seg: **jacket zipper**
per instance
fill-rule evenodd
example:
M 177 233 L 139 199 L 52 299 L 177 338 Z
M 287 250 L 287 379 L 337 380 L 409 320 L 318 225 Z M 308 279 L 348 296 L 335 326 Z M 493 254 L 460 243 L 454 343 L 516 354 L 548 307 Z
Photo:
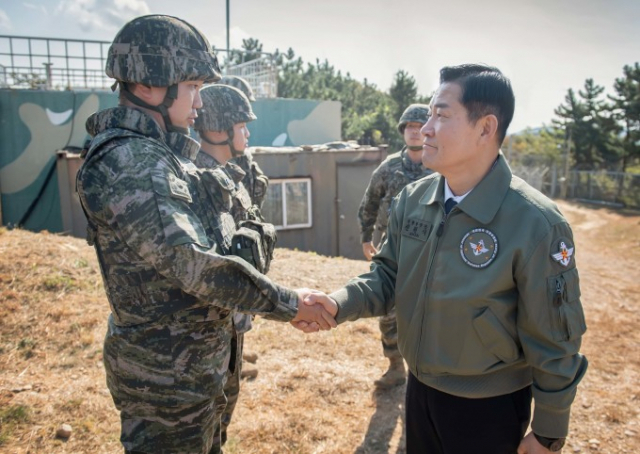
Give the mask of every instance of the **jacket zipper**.
M 424 291 L 424 307 L 421 325 L 419 340 L 415 355 L 416 372 L 419 363 L 418 359 L 422 344 L 423 332 L 425 325 L 425 319 L 427 311 L 428 301 L 429 285 L 433 277 L 432 270 L 433 263 L 438 252 L 440 238 L 443 234 L 445 225 L 453 210 L 449 214 L 445 214 L 438 227 L 436 234 L 437 239 L 435 247 L 430 259 L 427 271 L 427 282 Z

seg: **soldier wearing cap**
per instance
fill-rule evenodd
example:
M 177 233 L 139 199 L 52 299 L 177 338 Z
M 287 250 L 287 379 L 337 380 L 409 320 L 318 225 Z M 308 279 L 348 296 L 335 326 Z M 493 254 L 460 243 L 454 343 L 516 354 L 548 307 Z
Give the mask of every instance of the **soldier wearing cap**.
M 207 197 L 212 175 L 199 171 L 193 162 L 200 145 L 187 134 L 202 104 L 199 91 L 204 82 L 216 82 L 220 77 L 218 63 L 206 38 L 195 27 L 178 18 L 151 14 L 131 20 L 118 32 L 109 50 L 105 71 L 120 86 L 120 106 L 95 113 L 87 121 L 87 131 L 93 137 L 77 177 L 77 190 L 88 221 L 88 242 L 95 247 L 111 311 L 103 351 L 107 384 L 121 418 L 121 441 L 127 453 L 183 453 L 204 454 L 220 452 L 220 417 L 227 403 L 222 389 L 234 359 L 231 354 L 232 316 L 236 310 L 282 322 L 306 318 L 325 330 L 335 323 L 318 305 L 309 313 L 299 302 L 305 291 L 295 291 L 272 282 L 244 257 L 226 254 L 235 240 L 242 246 L 245 237 L 236 229 L 224 202 Z
M 397 127 L 405 142 L 405 146 L 402 150 L 387 157 L 373 173 L 360 206 L 358 214 L 363 252 L 368 261 L 378 251 L 373 242 L 374 229 L 383 234 L 382 242 L 386 231 L 391 200 L 408 184 L 430 174 L 430 170 L 423 165 L 421 160 L 422 148 L 422 139 L 419 131 L 429 118 L 429 107 L 424 104 L 413 104 L 406 108 L 399 120 Z M 381 333 L 383 352 L 390 362 L 389 368 L 382 377 L 374 382 L 375 386 L 380 389 L 386 389 L 403 384 L 407 378 L 403 360 L 397 348 L 397 327 L 394 309 L 387 314 L 379 318 L 379 325 Z

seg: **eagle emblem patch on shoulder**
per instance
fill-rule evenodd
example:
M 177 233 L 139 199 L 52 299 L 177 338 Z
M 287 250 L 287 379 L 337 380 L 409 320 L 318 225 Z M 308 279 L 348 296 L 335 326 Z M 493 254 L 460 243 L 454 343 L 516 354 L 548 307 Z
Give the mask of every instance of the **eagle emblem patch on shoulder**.
M 497 238 L 494 233 L 486 229 L 480 228 L 476 228 L 467 233 L 463 238 L 460 244 L 460 253 L 463 260 L 467 265 L 476 268 L 483 268 L 489 265 L 496 257 L 498 250 L 498 243 Z
M 568 246 L 566 241 L 560 239 L 558 246 L 558 252 L 552 252 L 551 255 L 554 260 L 566 268 L 570 264 L 574 251 L 574 247 Z

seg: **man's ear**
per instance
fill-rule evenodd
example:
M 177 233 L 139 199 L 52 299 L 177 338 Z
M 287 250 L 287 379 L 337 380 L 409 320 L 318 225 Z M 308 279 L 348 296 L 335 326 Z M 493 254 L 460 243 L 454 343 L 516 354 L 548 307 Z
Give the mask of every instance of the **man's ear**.
M 137 83 L 138 84 L 131 84 L 130 91 L 137 97 L 146 102 L 149 102 L 153 97 L 153 91 L 151 86 L 149 86 Z
M 496 116 L 492 114 L 489 114 L 480 119 L 481 125 L 481 139 L 486 141 L 490 141 L 495 140 L 497 135 L 498 125 L 498 121 Z

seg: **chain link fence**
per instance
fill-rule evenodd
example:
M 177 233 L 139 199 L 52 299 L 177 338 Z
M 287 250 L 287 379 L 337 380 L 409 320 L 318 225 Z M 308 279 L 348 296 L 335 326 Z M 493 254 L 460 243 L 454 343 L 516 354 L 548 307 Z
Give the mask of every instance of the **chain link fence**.
M 551 198 L 562 198 L 564 193 L 567 199 L 575 199 L 586 202 L 612 206 L 634 208 L 640 209 L 640 174 L 605 171 L 569 171 L 566 177 L 562 176 L 561 169 L 557 166 L 526 166 L 518 164 L 510 164 L 514 174 L 525 180 L 532 186 Z

